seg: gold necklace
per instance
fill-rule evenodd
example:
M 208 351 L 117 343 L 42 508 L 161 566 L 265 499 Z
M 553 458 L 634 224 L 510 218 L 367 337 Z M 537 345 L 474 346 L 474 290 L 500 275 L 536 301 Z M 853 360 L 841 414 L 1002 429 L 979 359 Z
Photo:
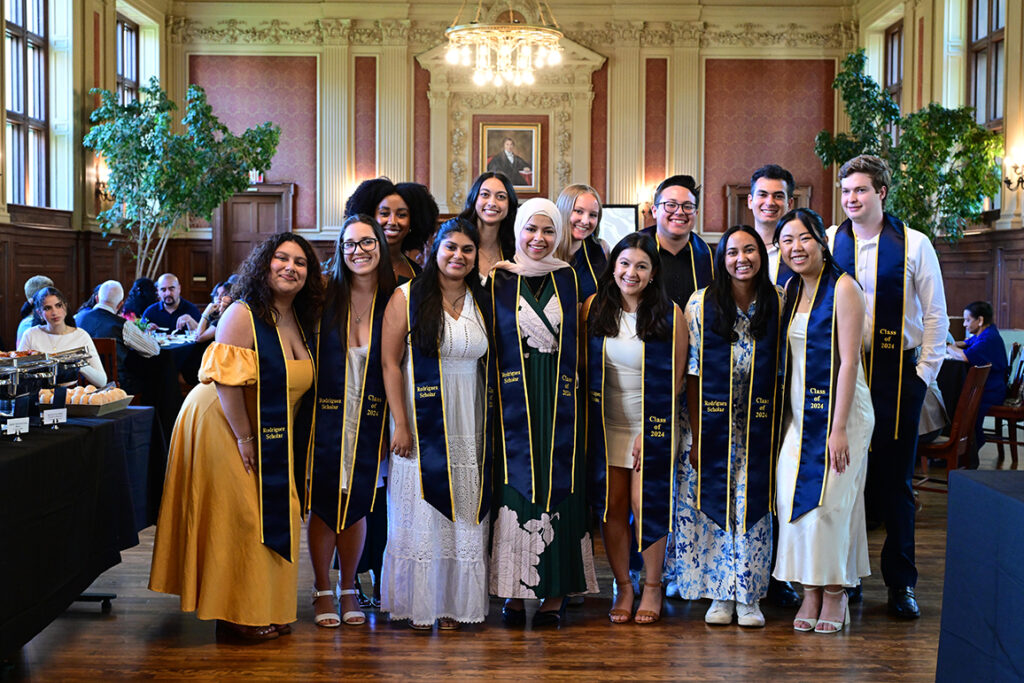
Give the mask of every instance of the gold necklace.
M 462 294 L 450 302 L 442 295 L 442 301 L 443 305 L 446 309 L 453 317 L 457 315 L 459 311 L 455 307 L 460 301 L 464 301 L 466 296 L 466 291 L 464 290 Z
M 355 317 L 355 323 L 360 324 L 362 319 L 369 311 L 372 305 L 373 301 L 372 296 L 370 301 L 364 309 L 362 313 L 357 314 Z

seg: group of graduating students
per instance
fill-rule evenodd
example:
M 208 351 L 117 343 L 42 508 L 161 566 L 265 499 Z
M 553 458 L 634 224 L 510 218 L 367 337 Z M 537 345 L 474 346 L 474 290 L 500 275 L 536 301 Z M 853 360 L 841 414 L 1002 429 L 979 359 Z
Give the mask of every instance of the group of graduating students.
M 899 426 L 886 422 L 889 441 L 915 429 L 924 387 L 891 388 L 915 370 L 905 344 L 920 345 L 921 286 L 907 289 L 898 317 L 917 295 L 918 334 L 864 300 L 921 272 L 922 243 L 881 207 L 890 180 L 883 161 L 858 156 L 839 171 L 849 220 L 828 236 L 817 213 L 792 207 L 793 178 L 785 169 L 768 165 L 754 174 L 749 201 L 757 227 L 736 226 L 725 233 L 714 252 L 694 231 L 700 189 L 690 176 L 671 176 L 657 188 L 653 211 L 657 223 L 610 246 L 598 238 L 601 198 L 589 185 L 570 185 L 554 202 L 538 197 L 519 205 L 512 184 L 501 173 L 485 172 L 471 187 L 464 211 L 433 232 L 438 210 L 425 186 L 366 181 L 353 196 L 332 257 L 323 272 L 311 245 L 291 232 L 275 236 L 256 249 L 239 269 L 238 300 L 225 314 L 175 428 L 154 549 L 150 588 L 181 596 L 181 608 L 218 621 L 219 632 L 250 640 L 277 639 L 296 618 L 299 533 L 307 513 L 316 625 L 365 624 L 354 585 L 361 557 L 378 546 L 380 609 L 418 629 L 453 629 L 486 619 L 490 595 L 503 598 L 502 621 L 512 627 L 526 622 L 525 599 L 540 599 L 532 626 L 560 625 L 569 599 L 598 591 L 588 519 L 596 511 L 616 586 L 609 621 L 651 623 L 661 618 L 663 587 L 685 599 L 712 598 L 708 623 L 764 626 L 758 603 L 774 579 L 802 583 L 805 595 L 792 627 L 833 634 L 848 622 L 847 592 L 869 573 L 863 491 L 877 468 L 878 505 L 889 532 L 882 564 L 894 610 L 913 602 L 913 577 L 890 573 L 913 564 L 913 517 L 907 546 L 899 496 L 908 495 L 913 453 L 899 455 L 910 467 L 868 465 L 874 419 L 872 378 L 899 398 Z M 632 550 L 643 558 L 642 593 L 636 596 L 629 574 Z M 864 241 L 875 242 L 870 276 L 862 279 Z M 864 331 L 873 314 L 886 328 Z M 335 555 L 340 579 L 332 587 L 330 572 Z M 869 344 L 870 362 L 862 364 L 862 344 Z M 903 260 L 887 255 L 899 243 Z M 386 510 L 386 531 L 374 527 Z

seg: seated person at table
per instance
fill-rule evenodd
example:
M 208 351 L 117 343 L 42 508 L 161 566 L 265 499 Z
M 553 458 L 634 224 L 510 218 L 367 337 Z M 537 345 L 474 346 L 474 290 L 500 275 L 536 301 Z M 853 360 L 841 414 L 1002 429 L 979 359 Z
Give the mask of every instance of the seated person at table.
M 181 288 L 178 279 L 174 274 L 165 273 L 156 281 L 159 300 L 144 310 L 143 317 L 159 327 L 171 330 L 179 330 L 184 329 L 193 330 L 197 329 L 201 315 L 197 307 L 192 303 L 180 297 Z
M 127 387 L 130 393 L 138 391 L 137 383 L 129 369 L 127 362 L 129 349 L 146 358 L 157 356 L 161 350 L 155 339 L 144 333 L 136 324 L 130 323 L 116 313 L 124 297 L 124 289 L 118 281 L 109 280 L 98 286 L 96 305 L 78 318 L 79 327 L 94 338 L 113 338 L 117 343 L 117 355 L 118 377 L 121 387 Z
M 964 326 L 970 337 L 947 347 L 949 356 L 969 363 L 974 366 L 992 364 L 985 384 L 975 426 L 975 446 L 968 454 L 968 461 L 965 465 L 970 469 L 978 469 L 978 451 L 984 443 L 983 423 L 986 413 L 991 406 L 1002 403 L 1005 398 L 1008 364 L 1006 348 L 1002 338 L 993 321 L 993 307 L 988 301 L 974 301 L 963 310 Z
M 45 287 L 51 287 L 55 284 L 49 277 L 42 275 L 35 275 L 27 280 L 24 285 L 26 303 L 22 305 L 20 312 L 20 320 L 16 334 L 16 345 L 19 343 L 24 333 L 30 328 L 36 325 L 40 325 L 44 323 L 43 319 L 35 317 L 35 308 L 32 303 L 34 295 L 41 289 Z
M 66 297 L 55 287 L 44 287 L 37 292 L 33 298 L 33 305 L 37 315 L 46 321 L 43 325 L 32 327 L 22 336 L 17 350 L 33 350 L 48 353 L 55 353 L 84 347 L 90 356 L 88 365 L 68 377 L 58 376 L 58 383 L 64 384 L 76 381 L 79 373 L 89 383 L 99 388 L 107 384 L 107 377 L 92 339 L 86 331 L 73 326 L 73 318 L 68 322 Z
M 154 303 L 159 301 L 155 283 L 149 278 L 138 278 L 134 282 L 125 299 L 121 313 L 127 317 L 133 316 L 140 319 L 144 317 L 144 313 L 148 307 Z
M 215 285 L 211 294 L 211 301 L 203 312 L 196 333 L 196 342 L 212 341 L 215 337 L 216 327 L 221 315 L 232 302 L 231 286 L 227 281 Z

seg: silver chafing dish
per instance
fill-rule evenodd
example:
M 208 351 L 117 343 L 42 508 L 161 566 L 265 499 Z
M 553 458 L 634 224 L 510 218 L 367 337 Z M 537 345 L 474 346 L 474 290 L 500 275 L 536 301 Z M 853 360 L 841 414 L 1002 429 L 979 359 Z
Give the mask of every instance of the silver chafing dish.
M 12 400 L 20 396 L 32 393 L 38 394 L 39 389 L 54 388 L 59 381 L 66 382 L 73 381 L 77 375 L 78 369 L 88 364 L 91 356 L 84 346 L 66 351 L 52 353 L 34 352 L 13 357 L 0 354 L 0 398 Z

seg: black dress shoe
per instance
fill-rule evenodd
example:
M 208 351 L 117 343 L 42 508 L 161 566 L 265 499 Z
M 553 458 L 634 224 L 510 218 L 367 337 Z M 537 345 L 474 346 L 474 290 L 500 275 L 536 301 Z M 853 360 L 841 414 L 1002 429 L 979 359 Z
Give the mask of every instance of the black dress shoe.
M 517 609 L 510 607 L 510 601 L 507 599 L 502 608 L 502 621 L 507 626 L 521 626 L 525 625 L 525 609 L 521 608 Z
M 532 621 L 532 628 L 547 627 L 556 627 L 560 626 L 563 620 L 568 600 L 563 598 L 558 610 L 544 610 L 538 609 L 534 614 Z
M 889 613 L 899 618 L 906 619 L 915 619 L 920 617 L 920 610 L 916 600 L 914 589 L 909 587 L 900 587 L 898 588 L 890 587 L 888 591 L 888 605 Z
M 768 600 L 777 607 L 784 608 L 789 608 L 798 607 L 801 603 L 801 598 L 799 594 L 790 582 L 779 581 L 770 577 L 767 595 Z
M 848 604 L 854 604 L 861 603 L 863 600 L 862 584 L 858 584 L 857 586 L 845 588 L 848 598 Z

